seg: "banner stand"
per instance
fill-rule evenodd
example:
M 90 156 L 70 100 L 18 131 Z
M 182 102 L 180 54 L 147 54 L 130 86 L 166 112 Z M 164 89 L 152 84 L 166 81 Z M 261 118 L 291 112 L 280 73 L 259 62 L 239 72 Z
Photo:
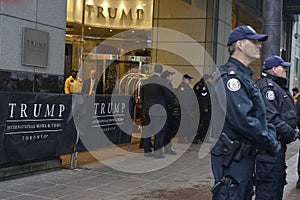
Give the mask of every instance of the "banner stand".
M 70 169 L 77 169 L 78 154 L 77 150 L 76 152 L 71 154 L 70 165 Z
M 79 131 L 76 131 L 76 138 L 74 146 L 74 151 L 71 156 L 70 163 L 70 169 L 77 169 L 78 155 L 78 151 L 79 135 Z

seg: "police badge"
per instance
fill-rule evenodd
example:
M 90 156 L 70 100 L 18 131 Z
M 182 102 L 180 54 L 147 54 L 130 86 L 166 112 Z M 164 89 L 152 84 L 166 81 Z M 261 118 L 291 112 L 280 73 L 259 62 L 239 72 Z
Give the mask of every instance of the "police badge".
M 232 78 L 228 80 L 227 83 L 227 88 L 231 91 L 233 92 L 238 91 L 241 87 L 241 85 L 238 79 L 234 78 Z

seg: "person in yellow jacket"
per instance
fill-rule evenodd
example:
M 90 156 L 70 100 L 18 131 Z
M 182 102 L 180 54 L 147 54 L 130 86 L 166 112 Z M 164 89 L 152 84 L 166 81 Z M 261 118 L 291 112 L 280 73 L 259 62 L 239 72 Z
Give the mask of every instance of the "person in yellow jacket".
M 299 95 L 299 91 L 297 87 L 295 87 L 292 89 L 294 102 L 296 105 L 297 101 Z
M 83 84 L 81 79 L 78 76 L 77 78 L 77 73 L 78 71 L 74 69 L 73 69 L 70 76 L 67 78 L 65 82 L 64 87 L 65 94 L 79 94 L 81 93 L 81 89 Z

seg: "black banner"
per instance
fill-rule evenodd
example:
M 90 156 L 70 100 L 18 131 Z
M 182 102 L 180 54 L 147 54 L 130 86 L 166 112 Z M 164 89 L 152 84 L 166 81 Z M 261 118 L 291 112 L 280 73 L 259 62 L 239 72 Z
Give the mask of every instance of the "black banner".
M 73 153 L 75 146 L 78 142 L 77 149 L 81 151 L 88 150 L 114 144 L 126 143 L 129 139 L 127 132 L 131 133 L 133 125 L 131 121 L 131 117 L 133 102 L 131 96 L 93 95 L 90 96 L 40 93 L 22 93 L 0 92 L 0 107 L 1 111 L 0 120 L 0 129 L 2 134 L 0 136 L 0 164 L 18 161 L 24 161 L 37 159 L 45 157 L 58 156 Z M 82 140 L 77 140 L 79 135 Z
M 283 13 L 287 15 L 296 15 L 300 14 L 300 1 L 298 0 L 284 0 L 283 3 Z
M 116 144 L 120 144 L 129 142 L 130 136 L 133 131 L 132 117 L 134 102 L 132 97 L 123 95 L 119 96 L 115 95 L 95 95 L 97 96 L 89 95 L 84 96 L 76 96 L 72 104 L 78 109 L 73 109 L 74 115 L 74 121 L 76 125 L 77 131 L 79 132 L 80 138 L 79 145 L 77 146 L 77 150 L 80 151 L 92 150 L 106 146 Z

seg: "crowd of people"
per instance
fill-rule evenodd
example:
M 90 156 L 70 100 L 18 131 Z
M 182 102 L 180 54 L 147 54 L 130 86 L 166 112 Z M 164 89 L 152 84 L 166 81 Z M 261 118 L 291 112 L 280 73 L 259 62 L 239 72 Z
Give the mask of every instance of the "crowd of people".
M 172 148 L 172 138 L 176 135 L 178 143 L 198 143 L 204 140 L 210 123 L 211 107 L 210 97 L 208 88 L 211 87 L 213 76 L 211 75 L 205 74 L 199 82 L 192 86 L 192 82 L 193 77 L 188 74 L 184 74 L 182 77 L 182 81 L 178 87 L 174 88 L 172 83 L 174 72 L 167 70 L 163 71 L 163 66 L 157 63 L 154 67 L 154 71 L 148 79 L 142 83 L 141 94 L 141 99 L 143 106 L 143 114 L 146 118 L 146 122 L 144 125 L 143 139 L 144 155 L 147 157 L 153 156 L 156 158 L 164 158 L 166 154 L 177 155 L 176 151 Z M 180 124 L 185 124 L 185 133 L 177 133 L 175 122 L 180 122 Z M 154 105 L 160 105 L 165 109 L 166 113 L 158 109 L 153 111 L 150 116 L 150 110 Z M 186 116 L 178 119 L 173 115 L 175 108 L 180 109 L 180 116 Z M 193 120 L 196 115 L 195 112 L 200 112 L 201 117 L 199 121 Z M 193 133 L 192 128 L 194 124 L 198 126 L 198 130 L 197 133 Z M 151 143 L 151 138 L 154 134 L 154 144 Z M 165 124 L 163 119 L 166 119 Z M 176 133 L 173 133 L 174 129 Z

